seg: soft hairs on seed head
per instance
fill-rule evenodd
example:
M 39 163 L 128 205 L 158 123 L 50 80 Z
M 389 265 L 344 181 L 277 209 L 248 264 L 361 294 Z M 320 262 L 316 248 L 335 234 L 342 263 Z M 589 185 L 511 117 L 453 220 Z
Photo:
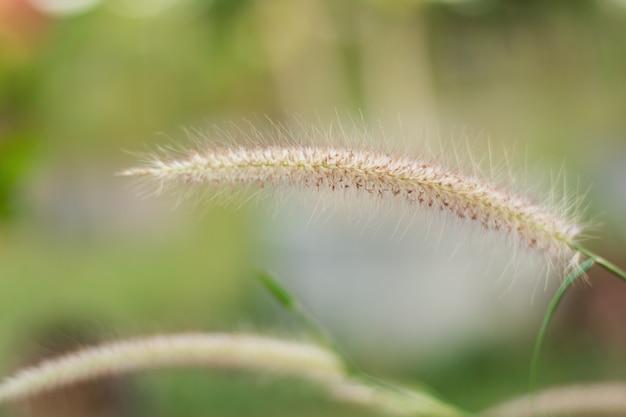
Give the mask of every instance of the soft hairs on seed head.
M 450 213 L 460 219 L 479 223 L 485 229 L 505 234 L 529 249 L 540 251 L 552 259 L 562 259 L 574 255 L 570 246 L 582 230 L 579 226 L 553 212 L 533 203 L 528 199 L 473 176 L 464 175 L 429 161 L 409 159 L 376 151 L 330 147 L 291 146 L 239 146 L 208 148 L 180 159 L 154 158 L 146 166 L 123 171 L 119 175 L 147 177 L 163 185 L 179 183 L 194 185 L 204 184 L 218 186 L 242 184 L 256 184 L 260 186 L 289 187 L 293 186 L 319 190 L 355 192 L 359 195 L 370 195 L 383 200 L 396 200 L 411 206 Z

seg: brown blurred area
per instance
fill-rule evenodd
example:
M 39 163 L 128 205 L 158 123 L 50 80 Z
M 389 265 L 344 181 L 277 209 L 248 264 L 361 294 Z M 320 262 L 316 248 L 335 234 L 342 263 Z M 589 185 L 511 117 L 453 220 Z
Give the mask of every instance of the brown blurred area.
M 56 389 L 11 404 L 8 416 L 19 417 L 127 417 L 145 415 L 140 409 L 132 378 L 117 376 L 101 378 Z M 75 318 L 69 321 L 49 323 L 22 342 L 22 347 L 15 350 L 20 353 L 20 361 L 13 366 L 17 369 L 21 369 L 39 364 L 46 361 L 96 344 L 100 341 L 100 337 L 93 323 L 79 323 Z
M 610 357 L 617 361 L 622 362 L 626 365 L 626 315 L 626 286 L 611 273 L 603 269 L 598 268 L 589 274 L 588 282 L 577 285 L 569 295 L 559 324 L 568 330 L 573 341 L 583 332 L 582 338 L 588 337 Z M 613 255 L 613 259 L 619 260 L 621 254 L 617 252 L 609 253 L 607 256 Z

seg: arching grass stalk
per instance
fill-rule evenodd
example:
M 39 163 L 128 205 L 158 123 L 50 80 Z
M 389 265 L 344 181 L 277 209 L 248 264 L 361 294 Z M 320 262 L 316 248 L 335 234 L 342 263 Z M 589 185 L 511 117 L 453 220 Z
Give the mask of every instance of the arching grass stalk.
M 340 380 L 344 374 L 342 362 L 332 353 L 312 345 L 244 334 L 211 334 L 191 333 L 176 335 L 163 335 L 118 341 L 103 345 L 84 349 L 42 362 L 38 365 L 18 371 L 14 376 L 6 379 L 0 385 L 0 403 L 12 400 L 16 400 L 55 388 L 104 376 L 128 373 L 137 371 L 180 366 L 222 369 L 247 369 L 259 372 L 267 371 L 276 374 L 300 376 L 305 379 L 317 381 L 331 381 Z
M 567 214 L 538 205 L 527 198 L 472 175 L 467 175 L 426 160 L 408 158 L 366 149 L 302 146 L 256 146 L 248 147 L 234 145 L 189 151 L 188 155 L 179 158 L 155 155 L 149 157 L 146 166 L 121 171 L 119 175 L 144 178 L 157 183 L 159 191 L 178 182 L 191 185 L 234 186 L 238 184 L 256 184 L 261 187 L 274 186 L 300 187 L 351 193 L 358 197 L 368 195 L 384 200 L 402 202 L 410 206 L 417 206 L 449 213 L 460 219 L 478 223 L 485 229 L 503 233 L 526 248 L 538 251 L 552 261 L 570 263 L 581 254 L 626 281 L 626 272 L 580 245 L 577 240 L 582 230 Z
M 80 350 L 20 371 L 0 384 L 0 404 L 18 400 L 61 387 L 106 376 L 171 367 L 203 367 L 209 369 L 236 369 L 301 378 L 314 383 L 337 400 L 377 410 L 381 412 L 406 416 L 461 417 L 466 414 L 424 392 L 401 390 L 350 375 L 339 357 L 330 351 L 314 345 L 245 334 L 183 334 L 138 338 Z
M 561 213 L 536 204 L 529 199 L 472 175 L 467 175 L 426 160 L 408 158 L 365 149 L 301 146 L 234 146 L 210 148 L 191 152 L 182 158 L 151 156 L 145 166 L 122 171 L 120 175 L 144 178 L 157 183 L 158 190 L 180 183 L 231 188 L 239 184 L 254 184 L 263 188 L 267 186 L 305 188 L 347 193 L 352 197 L 372 196 L 384 202 L 399 202 L 411 207 L 421 206 L 426 209 L 449 213 L 457 218 L 481 225 L 484 229 L 506 234 L 514 243 L 539 252 L 554 261 L 570 260 L 574 253 L 571 246 L 581 232 L 581 227 Z

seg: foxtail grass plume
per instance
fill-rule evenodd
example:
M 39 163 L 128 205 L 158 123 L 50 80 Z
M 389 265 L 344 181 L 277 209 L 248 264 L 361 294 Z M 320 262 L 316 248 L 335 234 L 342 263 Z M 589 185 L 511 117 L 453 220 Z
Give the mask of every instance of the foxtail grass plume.
M 104 376 L 115 375 L 156 368 L 190 366 L 205 366 L 209 368 L 235 368 L 259 371 L 267 371 L 277 374 L 294 375 L 313 380 L 340 380 L 344 374 L 342 362 L 329 352 L 311 345 L 243 334 L 183 334 L 171 336 L 158 336 L 120 341 L 98 347 L 87 348 L 71 354 L 48 360 L 34 367 L 25 369 L 0 384 L 0 403 L 33 395 L 40 392 Z
M 340 358 L 329 350 L 309 344 L 244 334 L 196 334 L 165 335 L 133 339 L 85 349 L 46 361 L 38 365 L 20 371 L 0 384 L 0 404 L 19 400 L 62 387 L 107 376 L 116 376 L 133 372 L 176 367 L 202 367 L 210 370 L 233 369 L 300 378 L 316 384 L 337 400 L 363 407 L 373 408 L 386 413 L 410 416 L 460 417 L 462 413 L 428 394 L 408 391 L 362 380 L 349 374 Z
M 119 175 L 144 178 L 157 183 L 160 189 L 179 183 L 191 186 L 236 186 L 240 184 L 255 184 L 261 187 L 291 187 L 346 192 L 357 197 L 372 196 L 385 202 L 397 201 L 406 206 L 447 213 L 459 219 L 479 224 L 486 230 L 503 233 L 522 247 L 543 253 L 552 261 L 570 261 L 576 252 L 570 248 L 582 230 L 579 226 L 561 214 L 533 203 L 530 199 L 471 175 L 467 175 L 426 160 L 413 159 L 377 151 L 326 146 L 322 147 L 290 145 L 284 146 L 233 146 L 212 147 L 190 152 L 181 158 L 152 156 L 144 166 L 123 171 Z

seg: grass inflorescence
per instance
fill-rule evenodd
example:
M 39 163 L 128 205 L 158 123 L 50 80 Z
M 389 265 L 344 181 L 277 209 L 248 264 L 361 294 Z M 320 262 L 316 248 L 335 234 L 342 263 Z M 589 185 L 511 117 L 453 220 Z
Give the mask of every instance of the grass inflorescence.
M 368 149 L 325 146 L 292 145 L 247 146 L 233 145 L 210 147 L 190 151 L 184 157 L 152 156 L 144 166 L 123 171 L 119 175 L 144 178 L 156 183 L 161 190 L 177 184 L 192 187 L 206 186 L 219 188 L 253 184 L 261 188 L 301 188 L 317 191 L 328 191 L 346 194 L 351 198 L 360 199 L 366 196 L 385 202 L 397 202 L 409 208 L 443 212 L 460 220 L 478 224 L 486 230 L 502 233 L 516 245 L 542 253 L 551 260 L 569 261 L 574 254 L 571 246 L 583 230 L 579 224 L 560 212 L 542 207 L 526 197 L 473 175 L 466 175 L 455 169 L 450 169 L 441 164 L 422 159 L 415 159 Z
M 0 404 L 30 397 L 62 387 L 104 377 L 121 375 L 134 372 L 176 367 L 202 367 L 211 370 L 233 369 L 251 372 L 260 372 L 299 378 L 316 384 L 336 400 L 397 415 L 418 416 L 461 417 L 464 413 L 425 393 L 410 391 L 356 376 L 348 372 L 341 359 L 332 351 L 312 344 L 239 333 L 231 334 L 195 334 L 166 335 L 138 338 L 87 348 L 52 359 L 20 371 L 0 384 Z

